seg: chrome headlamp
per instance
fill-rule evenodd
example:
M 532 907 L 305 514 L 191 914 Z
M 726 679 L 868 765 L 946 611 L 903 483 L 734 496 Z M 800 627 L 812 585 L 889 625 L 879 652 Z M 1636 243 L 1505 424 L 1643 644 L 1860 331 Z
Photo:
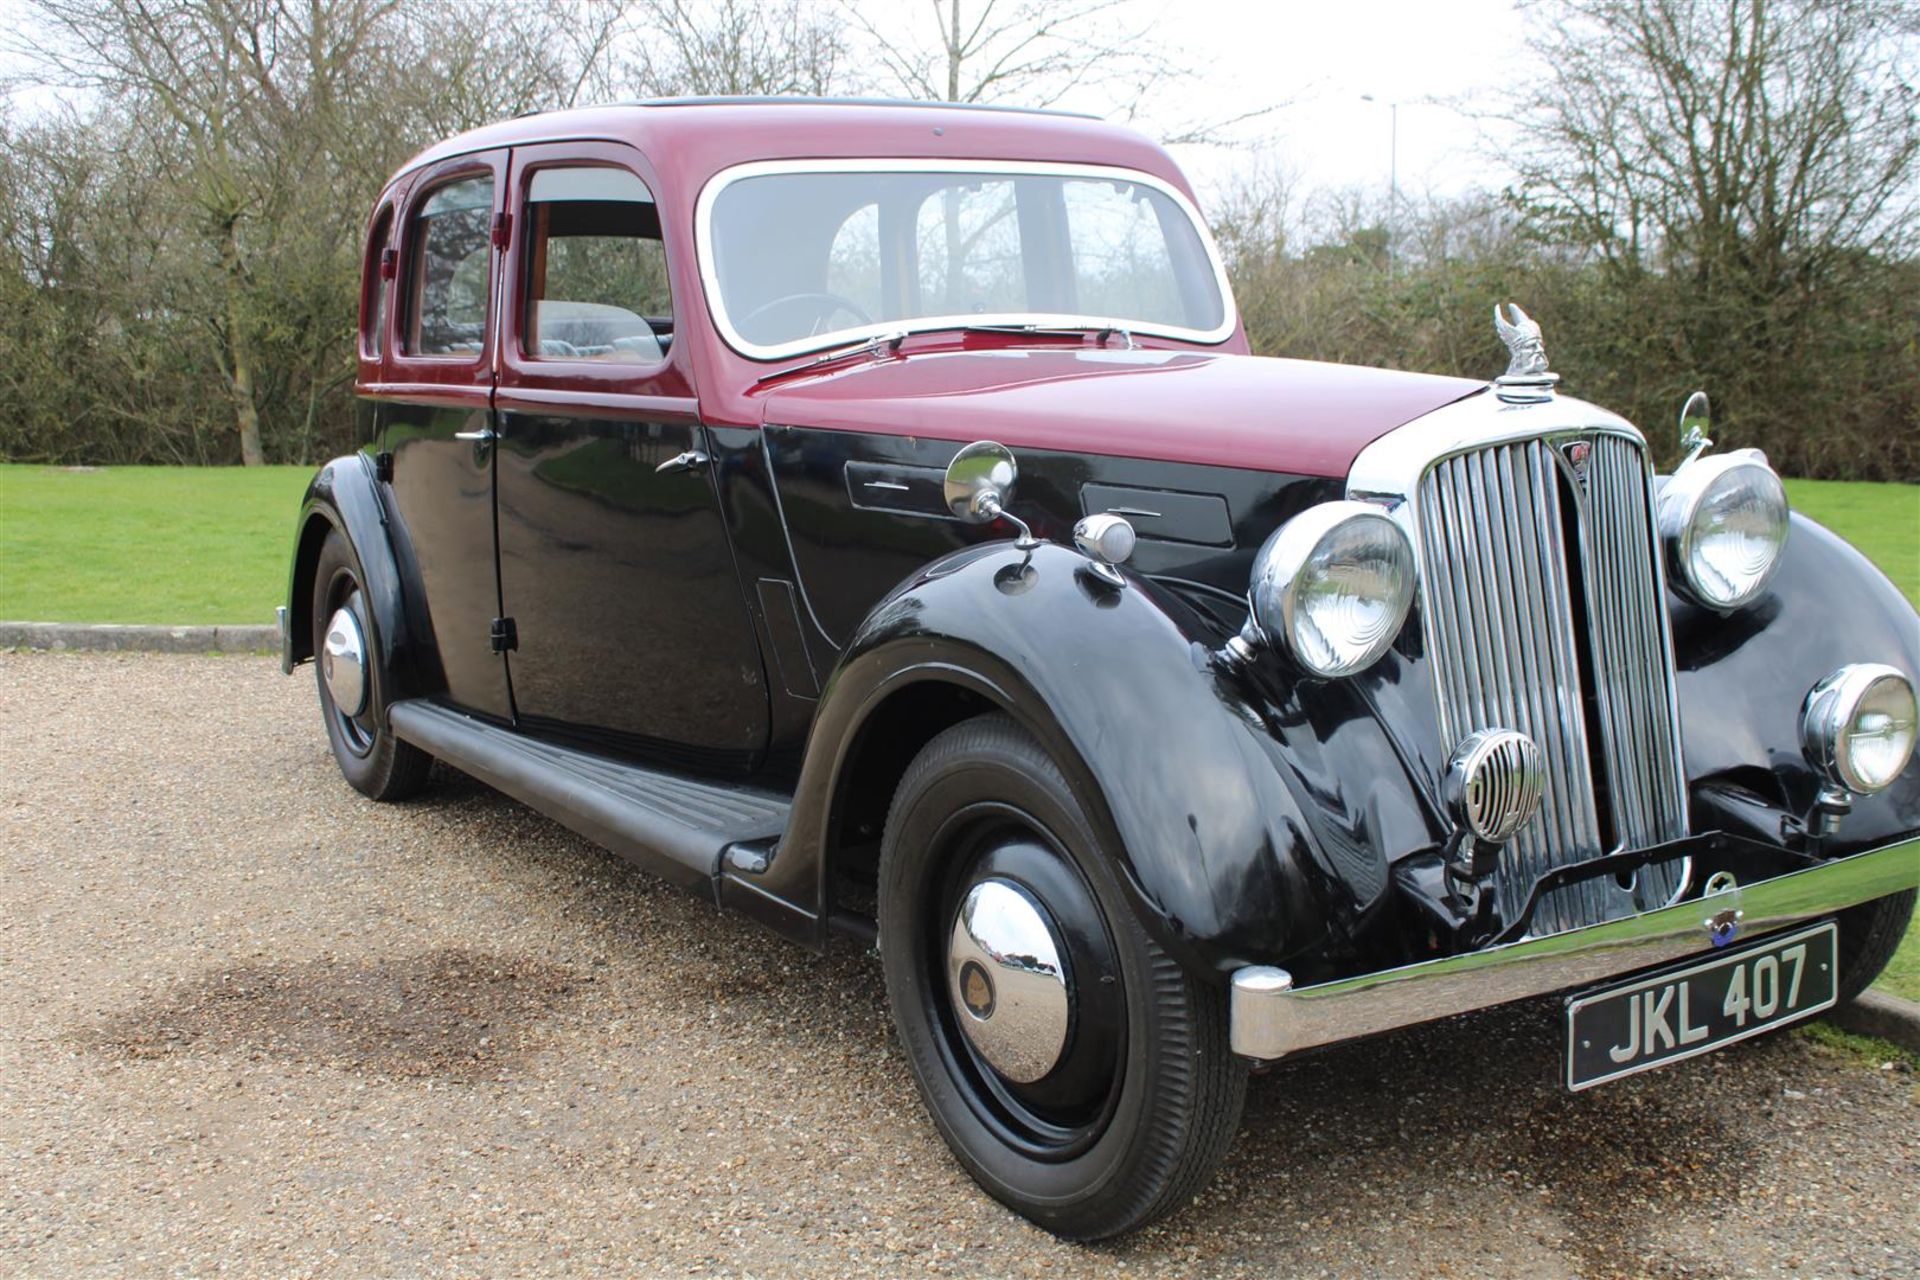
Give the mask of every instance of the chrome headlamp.
M 1249 592 L 1252 620 L 1262 639 L 1283 648 L 1312 673 L 1325 677 L 1351 676 L 1376 662 L 1392 644 L 1405 620 L 1413 598 L 1416 579 L 1413 554 L 1404 532 L 1374 506 L 1352 501 L 1334 501 L 1315 506 L 1288 521 L 1267 540 L 1256 557 Z
M 1828 782 L 1864 796 L 1884 789 L 1902 773 L 1913 754 L 1920 717 L 1913 685 L 1901 671 L 1883 664 L 1866 663 L 1843 666 L 1816 684 L 1807 696 L 1802 719 L 1804 753 Z
M 1686 463 L 1668 480 L 1658 500 L 1658 524 L 1668 559 L 1670 584 L 1684 596 L 1703 607 L 1725 611 L 1743 607 L 1761 595 L 1777 568 L 1788 536 L 1788 506 L 1783 484 L 1759 450 L 1739 450 Z

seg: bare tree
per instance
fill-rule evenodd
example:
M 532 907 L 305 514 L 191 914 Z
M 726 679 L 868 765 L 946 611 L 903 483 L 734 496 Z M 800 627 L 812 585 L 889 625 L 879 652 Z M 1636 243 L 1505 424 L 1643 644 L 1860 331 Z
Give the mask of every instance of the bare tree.
M 1200 79 L 1199 67 L 1185 58 L 1152 14 L 1124 0 L 838 0 L 873 59 L 872 88 L 906 97 L 966 103 L 1003 103 L 1037 107 L 1059 106 L 1071 99 L 1131 119 L 1154 115 L 1168 143 L 1218 141 L 1234 126 L 1278 109 L 1280 100 L 1222 119 L 1196 119 L 1166 108 L 1181 87 Z
M 1695 375 L 1713 381 L 1717 403 L 1788 440 L 1809 466 L 1821 465 L 1807 433 L 1819 426 L 1774 420 L 1774 405 L 1818 397 L 1787 393 L 1789 380 L 1821 376 L 1823 331 L 1838 319 L 1832 303 L 1871 262 L 1909 258 L 1920 239 L 1920 125 L 1916 124 L 1914 12 L 1904 0 L 1562 0 L 1535 8 L 1537 49 L 1550 71 L 1519 111 L 1518 199 L 1543 234 L 1587 251 L 1618 291 L 1636 290 L 1648 306 L 1663 287 L 1681 291 L 1665 312 L 1675 323 L 1670 339 Z
M 651 95 L 824 95 L 837 91 L 844 77 L 845 37 L 838 11 L 803 0 L 646 0 L 636 9 L 638 56 L 628 64 L 627 79 Z

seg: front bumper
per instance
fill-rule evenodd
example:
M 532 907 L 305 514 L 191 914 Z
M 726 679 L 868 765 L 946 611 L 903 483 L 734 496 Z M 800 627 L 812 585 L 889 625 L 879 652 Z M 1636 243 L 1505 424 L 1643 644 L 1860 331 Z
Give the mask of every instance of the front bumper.
M 1742 934 L 1751 935 L 1822 916 L 1920 885 L 1920 835 L 1884 847 L 1740 887 L 1735 894 L 1687 901 L 1649 913 L 1446 958 L 1298 989 L 1282 969 L 1251 965 L 1233 974 L 1231 1000 L 1231 1046 L 1236 1055 L 1272 1061 L 1304 1050 L 1591 983 L 1712 949 L 1705 918 L 1712 910 L 1733 905 L 1743 912 Z

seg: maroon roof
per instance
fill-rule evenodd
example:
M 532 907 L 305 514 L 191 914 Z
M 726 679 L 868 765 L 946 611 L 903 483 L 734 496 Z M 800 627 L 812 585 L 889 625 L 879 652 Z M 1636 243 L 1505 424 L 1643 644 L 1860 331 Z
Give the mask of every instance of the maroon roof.
M 1168 180 L 1192 194 L 1176 166 L 1159 146 L 1133 130 L 1080 115 L 945 105 L 789 99 L 691 99 L 594 107 L 528 115 L 474 129 L 428 147 L 406 165 L 402 172 L 468 152 L 538 143 L 590 139 L 625 142 L 643 151 L 666 182 L 700 185 L 714 173 L 731 165 L 759 160 L 877 156 L 1075 162 L 1137 168 Z

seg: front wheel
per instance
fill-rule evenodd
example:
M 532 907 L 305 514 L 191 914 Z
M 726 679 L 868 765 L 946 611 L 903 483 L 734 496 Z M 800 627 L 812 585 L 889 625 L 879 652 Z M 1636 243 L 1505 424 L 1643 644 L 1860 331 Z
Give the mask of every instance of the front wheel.
M 313 590 L 313 650 L 321 710 L 333 755 L 343 776 L 358 790 L 376 800 L 400 800 L 415 794 L 426 785 L 432 757 L 397 738 L 382 720 L 379 666 L 373 644 L 374 632 L 358 566 L 346 537 L 336 530 L 328 534 L 317 562 Z
M 1840 982 L 1837 1002 L 1844 1004 L 1856 999 L 1877 979 L 1893 956 L 1914 918 L 1916 901 L 1920 891 L 1909 890 L 1856 906 L 1839 913 L 1838 963 Z
M 1247 1068 L 1229 1052 L 1226 992 L 1194 980 L 1141 928 L 1124 896 L 1115 863 L 1056 764 L 1030 735 L 1004 714 L 966 721 L 939 734 L 911 763 L 894 797 L 883 837 L 879 881 L 879 942 L 893 1017 L 923 1099 L 952 1151 L 985 1190 L 1030 1220 L 1063 1237 L 1091 1240 L 1130 1231 L 1182 1206 L 1206 1183 L 1237 1132 Z

